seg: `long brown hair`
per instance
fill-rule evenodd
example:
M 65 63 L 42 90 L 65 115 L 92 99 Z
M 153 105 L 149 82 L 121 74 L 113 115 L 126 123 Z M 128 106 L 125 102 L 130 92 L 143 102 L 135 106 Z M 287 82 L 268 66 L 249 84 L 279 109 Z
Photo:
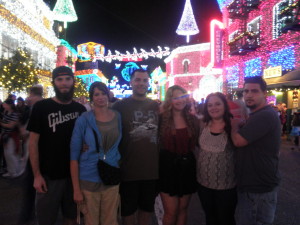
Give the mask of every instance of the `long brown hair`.
M 230 137 L 231 133 L 231 118 L 233 118 L 233 116 L 230 112 L 229 106 L 225 95 L 219 92 L 214 92 L 216 93 L 212 93 L 207 96 L 204 106 L 204 110 L 203 112 L 204 116 L 203 120 L 207 125 L 212 119 L 208 112 L 208 108 L 207 105 L 210 98 L 216 96 L 214 97 L 218 97 L 223 102 L 224 106 L 224 112 L 223 119 L 225 123 L 225 127 L 224 129 L 228 136 L 229 135 Z
M 160 116 L 160 130 L 159 132 L 161 141 L 163 142 L 163 137 L 166 135 L 171 134 L 175 134 L 175 128 L 173 116 L 172 111 L 172 102 L 173 94 L 175 90 L 179 90 L 185 94 L 187 94 L 186 90 L 180 86 L 176 85 L 169 87 L 166 93 L 165 100 L 162 106 L 162 112 Z M 188 99 L 187 103 L 182 112 L 183 117 L 187 125 L 189 136 L 196 140 L 197 136 L 198 129 L 197 128 L 198 122 L 195 122 L 197 118 L 189 113 L 191 107 Z

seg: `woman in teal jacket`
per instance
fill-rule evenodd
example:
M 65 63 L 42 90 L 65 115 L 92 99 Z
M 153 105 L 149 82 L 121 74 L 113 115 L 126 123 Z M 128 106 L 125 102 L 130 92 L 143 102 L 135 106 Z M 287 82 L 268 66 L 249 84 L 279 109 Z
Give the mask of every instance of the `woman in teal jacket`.
M 85 225 L 117 225 L 117 211 L 119 200 L 119 185 L 104 185 L 98 171 L 97 165 L 99 158 L 103 160 L 108 164 L 112 166 L 119 167 L 120 154 L 118 150 L 118 146 L 121 139 L 121 121 L 119 113 L 109 108 L 109 91 L 105 84 L 101 82 L 94 82 L 91 86 L 89 91 L 90 99 L 93 104 L 93 110 L 82 114 L 77 120 L 73 132 L 71 143 L 71 174 L 74 192 L 74 201 L 79 205 L 81 210 L 84 215 Z M 99 151 L 97 151 L 95 138 L 98 138 Z M 86 145 L 85 149 L 82 145 Z

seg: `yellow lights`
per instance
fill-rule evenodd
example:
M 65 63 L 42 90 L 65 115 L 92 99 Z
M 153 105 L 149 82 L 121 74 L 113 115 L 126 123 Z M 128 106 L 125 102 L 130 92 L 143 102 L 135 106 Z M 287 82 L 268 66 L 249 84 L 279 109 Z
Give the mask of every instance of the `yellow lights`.
M 55 52 L 55 47 L 53 44 L 43 37 L 29 26 L 22 21 L 13 14 L 2 5 L 0 3 L 0 16 L 7 20 L 10 24 L 12 24 L 23 31 L 23 32 L 27 34 L 32 38 L 42 44 L 49 49 L 54 52 Z
M 272 90 L 271 93 L 276 96 L 282 95 L 283 93 L 281 88 L 279 91 L 275 90 Z
M 58 31 L 60 32 L 64 31 L 63 30 L 62 26 L 59 26 Z
M 246 35 L 250 36 L 254 36 L 255 34 L 252 32 L 247 31 L 245 32 L 244 32 L 240 34 L 227 43 L 229 45 L 233 44 L 234 43 L 245 36 L 248 36 Z
M 44 16 L 43 19 L 43 23 L 46 28 L 50 30 L 51 28 L 51 24 L 50 26 L 51 22 Z

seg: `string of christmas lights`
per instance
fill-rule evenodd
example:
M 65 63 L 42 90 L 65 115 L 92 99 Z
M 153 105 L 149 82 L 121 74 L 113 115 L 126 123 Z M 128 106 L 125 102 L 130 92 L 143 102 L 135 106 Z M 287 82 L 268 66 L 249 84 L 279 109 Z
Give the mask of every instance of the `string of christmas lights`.
M 157 51 L 154 51 L 152 48 L 150 52 L 146 52 L 144 49 L 140 49 L 139 53 L 136 48 L 134 48 L 132 53 L 126 50 L 126 54 L 122 53 L 117 50 L 115 50 L 115 54 L 113 54 L 109 49 L 107 55 L 97 54 L 99 55 L 94 55 L 84 54 L 78 55 L 79 62 L 89 61 L 93 61 L 97 60 L 104 61 L 111 63 L 113 61 L 125 61 L 123 60 L 130 61 L 137 61 L 142 58 L 147 59 L 150 57 L 154 57 L 161 58 L 168 56 L 170 53 L 170 48 L 165 46 L 163 50 L 159 45 Z

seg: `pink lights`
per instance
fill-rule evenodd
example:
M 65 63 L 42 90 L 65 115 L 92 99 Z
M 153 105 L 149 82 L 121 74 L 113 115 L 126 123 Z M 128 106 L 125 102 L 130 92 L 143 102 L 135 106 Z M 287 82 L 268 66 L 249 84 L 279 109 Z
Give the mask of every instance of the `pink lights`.
M 222 47 L 223 31 L 224 27 L 223 23 L 215 19 L 211 21 L 210 26 L 210 30 L 211 48 L 211 63 L 213 67 L 221 67 L 222 65 Z

